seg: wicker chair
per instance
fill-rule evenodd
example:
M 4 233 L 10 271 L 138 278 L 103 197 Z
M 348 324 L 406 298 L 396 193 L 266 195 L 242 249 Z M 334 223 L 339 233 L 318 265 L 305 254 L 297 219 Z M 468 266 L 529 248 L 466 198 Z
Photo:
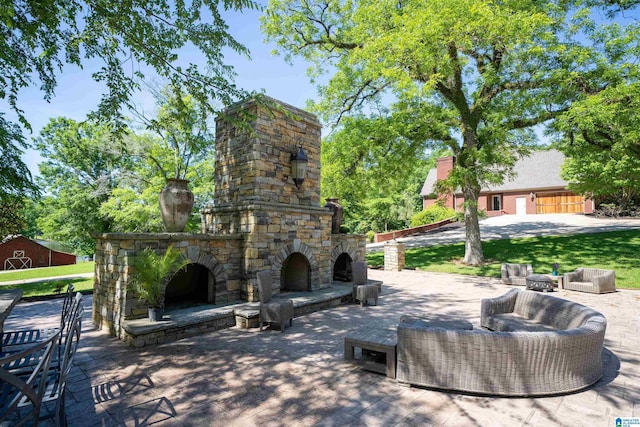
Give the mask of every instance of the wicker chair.
M 589 268 L 578 268 L 573 272 L 565 273 L 563 282 L 564 289 L 594 293 L 604 293 L 615 292 L 615 271 Z
M 547 295 L 513 288 L 505 296 L 482 301 L 482 324 L 492 324 L 487 317 L 514 314 L 513 319 L 528 318 L 530 329 L 524 327 L 516 331 L 490 331 L 481 329 L 467 330 L 456 324 L 449 325 L 445 323 L 439 327 L 426 324 L 401 322 L 398 326 L 397 361 L 397 381 L 428 387 L 476 393 L 511 396 L 527 396 L 550 395 L 580 390 L 596 382 L 603 374 L 602 351 L 606 327 L 606 320 L 603 315 L 585 306 Z M 502 324 L 513 326 L 515 322 L 494 322 L 493 326 L 497 328 Z
M 368 267 L 366 262 L 359 261 L 357 262 L 352 262 L 353 282 L 352 281 L 353 286 L 352 295 L 353 299 L 360 301 L 362 307 L 369 301 L 367 300 L 373 299 L 376 306 L 379 293 L 378 285 L 374 284 L 368 284 Z
M 504 284 L 511 285 L 526 286 L 526 277 L 533 274 L 532 264 L 517 264 L 503 263 L 501 266 L 501 277 Z
M 257 279 L 260 299 L 259 318 L 261 331 L 264 323 L 276 323 L 280 325 L 281 332 L 284 332 L 286 322 L 291 326 L 294 313 L 293 301 L 289 300 L 271 301 L 272 291 L 272 277 L 270 271 L 262 271 L 257 273 Z

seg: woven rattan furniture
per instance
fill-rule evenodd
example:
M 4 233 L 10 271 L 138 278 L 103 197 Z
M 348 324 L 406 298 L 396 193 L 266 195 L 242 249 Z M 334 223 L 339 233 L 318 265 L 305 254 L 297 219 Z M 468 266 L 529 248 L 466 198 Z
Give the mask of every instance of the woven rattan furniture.
M 352 332 L 344 338 L 344 359 L 360 365 L 364 369 L 385 374 L 390 378 L 395 378 L 396 374 L 396 343 L 397 345 L 396 331 L 392 329 L 385 329 L 378 327 L 365 327 Z M 384 355 L 384 363 L 380 363 L 374 358 L 369 358 L 366 356 L 371 356 L 371 352 L 382 354 Z M 361 349 L 363 357 L 359 359 L 355 359 L 355 346 Z
M 602 293 L 615 292 L 615 270 L 608 270 L 588 268 L 577 268 L 574 272 L 566 273 L 564 275 L 564 289 L 584 292 L 597 293 Z
M 532 264 L 517 264 L 503 263 L 501 266 L 501 277 L 504 284 L 511 285 L 526 286 L 526 277 L 533 274 Z
M 294 309 L 292 300 L 281 300 L 271 301 L 272 291 L 272 280 L 271 271 L 262 271 L 257 273 L 257 280 L 260 300 L 259 315 L 260 330 L 262 330 L 264 324 L 278 323 L 282 332 L 284 332 L 287 323 L 292 327 L 292 320 L 294 316 Z
M 354 286 L 354 298 L 360 302 L 361 306 L 363 306 L 368 303 L 369 300 L 373 300 L 376 306 L 379 294 L 377 285 L 373 284 L 366 284 L 364 285 L 360 285 Z
M 442 328 L 400 323 L 398 327 L 397 378 L 401 382 L 435 388 L 493 395 L 518 396 L 535 396 L 570 392 L 582 389 L 594 383 L 602 376 L 603 368 L 601 357 L 607 321 L 603 315 L 585 306 L 541 293 L 513 289 L 503 296 L 482 301 L 482 325 L 496 331 L 480 329 L 468 330 Z
M 537 274 L 533 274 L 526 277 L 526 290 L 542 291 L 546 292 L 549 291 L 553 291 L 554 284 L 552 278 L 546 275 Z

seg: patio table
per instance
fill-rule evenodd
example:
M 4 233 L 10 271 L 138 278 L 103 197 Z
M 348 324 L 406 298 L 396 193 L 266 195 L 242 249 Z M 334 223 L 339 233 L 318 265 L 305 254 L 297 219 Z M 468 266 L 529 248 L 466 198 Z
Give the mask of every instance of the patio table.
M 21 298 L 23 293 L 22 289 L 12 289 L 8 290 L 0 290 L 0 334 L 3 330 L 4 320 L 9 316 L 10 313 L 13 308 Z
M 396 378 L 396 357 L 397 335 L 395 328 L 387 329 L 374 326 L 367 326 L 352 332 L 344 338 L 344 360 L 351 361 L 359 365 L 364 369 L 384 374 L 390 378 Z M 374 360 L 369 360 L 365 357 L 369 352 L 373 352 L 383 354 L 385 360 L 383 365 Z M 363 359 L 355 359 L 355 354 L 354 347 L 359 347 L 363 355 Z

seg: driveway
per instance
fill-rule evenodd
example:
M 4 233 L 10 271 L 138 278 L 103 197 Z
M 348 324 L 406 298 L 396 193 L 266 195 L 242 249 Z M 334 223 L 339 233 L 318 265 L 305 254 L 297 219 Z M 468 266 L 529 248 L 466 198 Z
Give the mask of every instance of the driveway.
M 547 214 L 543 215 L 505 215 L 485 219 L 480 222 L 482 241 L 522 237 L 527 237 L 568 234 L 593 233 L 619 230 L 640 229 L 640 219 L 620 219 L 598 218 L 592 216 L 577 214 Z M 465 240 L 465 229 L 463 224 L 456 224 L 427 233 L 398 239 L 397 241 L 404 243 L 406 248 L 421 247 L 457 243 Z M 367 244 L 367 251 L 373 252 L 383 250 L 384 242 Z

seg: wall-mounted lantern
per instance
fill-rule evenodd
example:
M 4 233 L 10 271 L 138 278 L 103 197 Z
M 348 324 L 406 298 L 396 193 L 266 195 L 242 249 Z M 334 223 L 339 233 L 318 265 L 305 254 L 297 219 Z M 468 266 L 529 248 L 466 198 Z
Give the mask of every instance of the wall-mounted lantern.
M 530 194 L 531 201 L 534 201 L 536 197 L 536 194 L 532 192 Z
M 293 180 L 297 188 L 300 188 L 306 176 L 306 172 L 308 163 L 308 159 L 306 154 L 302 147 L 298 147 L 296 152 L 291 153 L 291 172 Z

